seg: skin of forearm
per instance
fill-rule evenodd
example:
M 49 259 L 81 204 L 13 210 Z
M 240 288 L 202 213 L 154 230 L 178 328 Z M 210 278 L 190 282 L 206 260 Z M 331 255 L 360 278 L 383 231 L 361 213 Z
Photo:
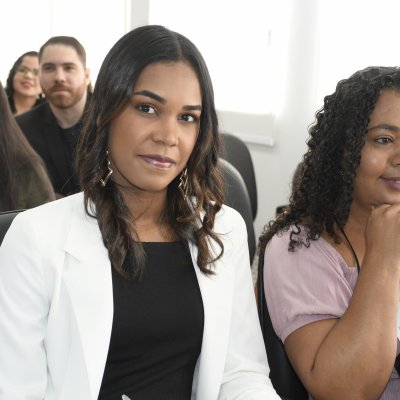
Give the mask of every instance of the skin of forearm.
M 376 268 L 376 263 L 383 262 L 377 257 L 366 258 L 355 289 L 347 311 L 343 316 L 333 327 L 319 347 L 312 367 L 309 372 L 309 376 L 311 391 L 316 399 L 377 399 L 384 389 L 390 376 L 395 360 L 397 341 L 396 323 L 397 319 L 399 276 L 398 268 Z

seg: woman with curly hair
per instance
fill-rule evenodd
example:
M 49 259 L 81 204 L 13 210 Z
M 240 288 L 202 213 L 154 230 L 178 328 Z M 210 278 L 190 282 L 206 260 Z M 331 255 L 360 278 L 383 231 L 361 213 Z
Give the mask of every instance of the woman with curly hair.
M 18 115 L 30 110 L 32 108 L 44 101 L 44 99 L 38 77 L 39 69 L 39 63 L 38 52 L 34 51 L 30 51 L 23 54 L 16 60 L 9 73 L 6 83 L 6 87 L 5 89 L 11 110 L 14 115 Z
M 312 397 L 316 399 L 397 399 L 400 392 L 399 374 L 394 367 L 399 350 L 396 327 L 399 298 L 400 260 L 400 69 L 396 67 L 369 67 L 338 83 L 335 93 L 324 98 L 324 107 L 316 113 L 316 122 L 310 127 L 307 153 L 304 155 L 300 178 L 291 195 L 289 208 L 274 221 L 267 225 L 260 239 L 260 253 L 264 257 L 264 285 L 268 307 L 275 331 L 282 341 L 293 367 Z
M 143 399 L 278 399 L 269 379 L 267 361 L 253 292 L 245 223 L 236 211 L 223 205 L 223 195 L 218 163 L 219 144 L 218 127 L 211 80 L 203 59 L 195 46 L 185 37 L 160 26 L 151 25 L 131 30 L 116 43 L 105 58 L 99 73 L 78 148 L 77 161 L 83 192 L 18 215 L 8 231 L 0 251 L 0 392 L 5 398 L 70 399 Z

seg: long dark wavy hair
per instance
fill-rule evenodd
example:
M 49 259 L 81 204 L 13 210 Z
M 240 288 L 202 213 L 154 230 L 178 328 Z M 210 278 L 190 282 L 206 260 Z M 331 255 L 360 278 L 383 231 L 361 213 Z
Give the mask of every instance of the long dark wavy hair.
M 337 233 L 337 228 L 343 228 L 348 219 L 352 197 L 355 175 L 361 159 L 361 151 L 364 144 L 370 117 L 377 101 L 383 91 L 391 90 L 400 91 L 400 67 L 377 67 L 373 66 L 358 71 L 348 78 L 339 82 L 334 93 L 325 97 L 323 106 L 316 114 L 316 119 L 309 129 L 308 150 L 303 158 L 298 179 L 294 186 L 287 211 L 265 226 L 259 242 L 260 255 L 264 254 L 265 248 L 270 239 L 279 231 L 287 230 L 292 226 L 288 250 L 293 251 L 302 245 L 309 246 L 311 240 L 317 240 L 324 231 L 338 243 L 341 243 Z M 306 227 L 306 236 L 300 235 L 302 229 L 301 225 Z
M 2 84 L 0 82 L 0 188 L 0 202 L 5 210 L 15 210 L 19 201 L 20 183 L 16 176 L 22 167 L 32 170 L 33 174 L 42 187 L 46 188 L 49 195 L 49 200 L 53 199 L 54 193 L 49 179 L 45 171 L 45 167 L 43 161 L 31 146 L 18 125 L 12 113 Z
M 201 90 L 202 104 L 199 134 L 193 151 L 187 164 L 190 192 L 189 200 L 185 200 L 178 189 L 179 177 L 170 183 L 167 193 L 167 206 L 164 217 L 181 241 L 186 244 L 193 243 L 198 247 L 197 264 L 204 274 L 213 274 L 213 264 L 223 253 L 223 243 L 213 230 L 216 213 L 221 209 L 223 198 L 222 184 L 218 166 L 218 155 L 220 151 L 220 144 L 212 84 L 207 67 L 200 53 L 193 43 L 182 35 L 157 25 L 149 25 L 134 29 L 122 37 L 113 47 L 107 55 L 100 69 L 89 108 L 84 120 L 84 126 L 78 147 L 76 162 L 84 194 L 86 212 L 96 218 L 113 267 L 123 276 L 134 279 L 140 278 L 144 267 L 144 253 L 143 248 L 135 232 L 133 223 L 135 216 L 131 215 L 124 202 L 119 188 L 111 179 L 103 189 L 98 182 L 105 176 L 105 158 L 108 145 L 110 124 L 126 107 L 133 93 L 134 86 L 144 68 L 154 63 L 186 61 L 197 74 Z M 210 239 L 218 244 L 220 251 L 211 245 Z M 125 264 L 132 264 L 133 268 L 128 269 Z
M 25 57 L 39 57 L 39 53 L 35 51 L 30 51 L 21 55 L 15 62 L 9 72 L 8 77 L 6 81 L 6 86 L 5 90 L 10 107 L 13 114 L 15 114 L 16 110 L 14 102 L 14 91 L 15 93 L 13 82 L 14 77 L 19 67 L 22 63 Z M 39 95 L 33 107 L 34 107 L 44 101 L 44 98 L 42 94 Z

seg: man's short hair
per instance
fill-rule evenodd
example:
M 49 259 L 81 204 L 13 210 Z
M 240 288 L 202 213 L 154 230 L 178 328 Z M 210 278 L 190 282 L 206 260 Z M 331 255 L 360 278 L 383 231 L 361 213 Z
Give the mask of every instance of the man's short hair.
M 82 45 L 76 38 L 68 36 L 55 36 L 46 41 L 41 47 L 39 51 L 39 61 L 40 61 L 44 50 L 47 46 L 52 45 L 60 44 L 73 47 L 77 53 L 84 67 L 86 68 L 86 52 L 83 46 Z

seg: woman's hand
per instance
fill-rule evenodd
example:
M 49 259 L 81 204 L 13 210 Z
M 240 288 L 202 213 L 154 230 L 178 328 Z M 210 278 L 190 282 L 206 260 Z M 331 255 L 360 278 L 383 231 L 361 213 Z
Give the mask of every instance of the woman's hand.
M 400 204 L 391 205 L 385 204 L 373 208 L 369 217 L 365 231 L 366 251 L 366 256 L 376 259 L 380 268 L 386 268 L 393 269 L 395 273 L 400 273 Z

